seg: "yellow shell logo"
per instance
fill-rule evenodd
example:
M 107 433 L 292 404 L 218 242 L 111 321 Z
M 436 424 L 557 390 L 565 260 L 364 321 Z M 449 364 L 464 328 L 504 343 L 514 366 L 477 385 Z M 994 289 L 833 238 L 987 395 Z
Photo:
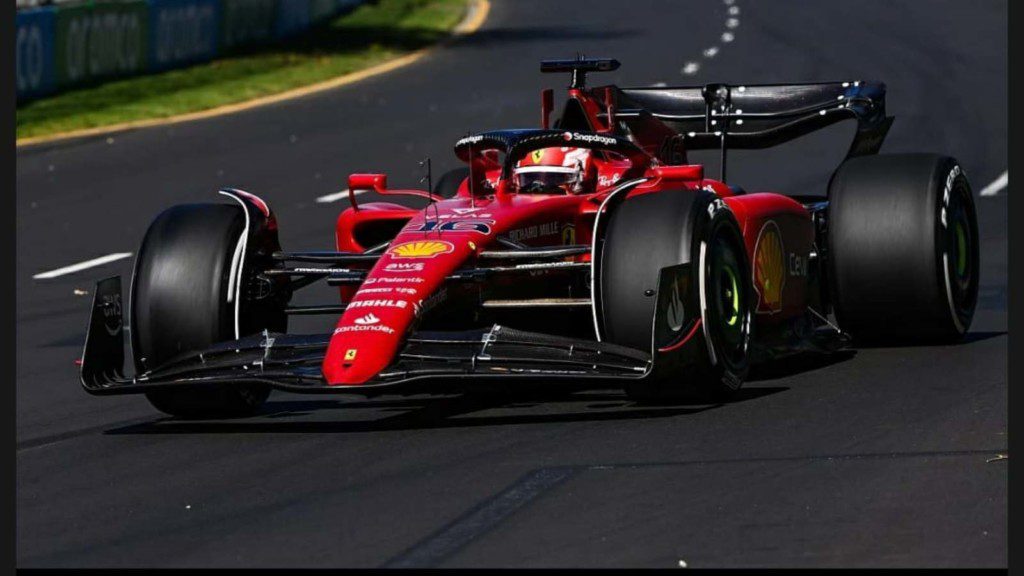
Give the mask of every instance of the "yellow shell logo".
M 774 221 L 768 221 L 761 229 L 755 244 L 754 257 L 754 285 L 759 295 L 758 312 L 772 313 L 780 311 L 782 306 L 782 291 L 785 280 L 785 273 L 784 250 L 779 229 Z
M 443 241 L 413 241 L 401 244 L 391 249 L 390 253 L 393 257 L 404 258 L 429 258 L 440 254 L 453 252 L 454 247 L 451 243 Z

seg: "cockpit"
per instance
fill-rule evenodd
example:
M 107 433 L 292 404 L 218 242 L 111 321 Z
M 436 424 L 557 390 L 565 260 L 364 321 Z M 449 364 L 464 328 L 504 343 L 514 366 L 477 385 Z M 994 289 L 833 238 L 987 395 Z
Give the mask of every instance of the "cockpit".
M 499 189 L 505 193 L 536 194 L 588 194 L 601 191 L 626 178 L 642 174 L 651 161 L 650 157 L 630 141 L 620 137 L 587 132 L 530 129 L 490 132 L 462 138 L 455 146 L 456 155 L 470 165 L 470 179 L 474 192 Z

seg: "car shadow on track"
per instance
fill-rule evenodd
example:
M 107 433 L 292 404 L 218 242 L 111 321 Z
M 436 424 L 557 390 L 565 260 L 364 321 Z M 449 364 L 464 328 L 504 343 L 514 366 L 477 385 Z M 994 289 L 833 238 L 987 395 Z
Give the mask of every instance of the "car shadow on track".
M 104 432 L 109 435 L 233 433 L 349 433 L 444 428 L 455 428 L 517 424 L 535 424 L 646 419 L 690 415 L 762 397 L 784 391 L 789 388 L 760 386 L 742 389 L 734 400 L 723 404 L 679 404 L 660 406 L 639 405 L 626 399 L 621 392 L 589 392 L 581 393 L 518 391 L 492 391 L 488 394 L 474 393 L 442 398 L 394 399 L 376 399 L 361 401 L 291 401 L 269 402 L 261 415 L 250 419 L 195 421 L 164 419 L 114 428 Z M 373 420 L 310 421 L 294 419 L 322 410 L 352 409 L 399 410 L 396 414 Z M 533 410 L 569 402 L 575 403 L 590 402 L 582 408 L 569 412 L 538 412 Z M 499 414 L 473 416 L 469 414 L 487 410 L 499 410 Z
M 856 356 L 856 350 L 844 350 L 827 354 L 809 353 L 801 354 L 753 366 L 747 378 L 747 382 L 754 382 L 781 379 L 813 371 L 847 361 Z
M 960 341 L 954 342 L 940 342 L 931 344 L 927 343 L 914 343 L 910 344 L 885 342 L 869 343 L 858 343 L 857 347 L 862 349 L 881 348 L 913 348 L 936 347 L 953 347 L 965 345 L 988 340 L 1006 335 L 1007 331 L 979 331 L 975 332 L 968 332 Z

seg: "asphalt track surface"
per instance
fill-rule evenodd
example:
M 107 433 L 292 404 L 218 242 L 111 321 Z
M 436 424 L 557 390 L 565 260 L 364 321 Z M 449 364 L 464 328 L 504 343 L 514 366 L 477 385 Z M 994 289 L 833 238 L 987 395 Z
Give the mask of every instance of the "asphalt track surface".
M 350 171 L 386 170 L 395 186 L 415 185 L 418 159 L 431 154 L 438 170 L 455 165 L 450 146 L 468 131 L 537 124 L 540 87 L 563 87 L 566 78 L 538 75 L 538 60 L 583 53 L 619 57 L 622 69 L 592 81 L 634 85 L 882 79 L 889 84 L 888 110 L 898 117 L 883 151 L 932 151 L 957 155 L 977 191 L 1007 170 L 1007 3 L 1003 2 L 744 2 L 561 2 L 496 1 L 481 31 L 404 69 L 337 90 L 221 118 L 17 151 L 17 561 L 19 566 L 443 566 L 691 566 L 1005 566 L 1007 562 L 1007 461 L 993 459 L 1007 452 L 1007 189 L 977 201 L 982 242 L 981 294 L 971 334 L 959 345 L 867 349 L 826 362 L 785 364 L 759 373 L 736 402 L 711 406 L 636 407 L 615 390 L 406 398 L 312 397 L 274 393 L 260 417 L 190 424 L 161 417 L 140 397 L 94 398 L 80 390 L 75 364 L 84 336 L 90 296 L 75 296 L 106 275 L 129 274 L 131 259 L 44 281 L 31 278 L 37 273 L 115 252 L 135 251 L 150 219 L 173 202 L 217 201 L 216 187 L 229 184 L 261 194 L 278 212 L 286 249 L 329 249 L 338 204 L 317 204 L 315 198 L 341 189 Z M 730 180 L 749 189 L 772 188 L 797 193 L 820 193 L 842 149 L 814 139 L 779 152 L 732 161 Z M 297 303 L 324 301 L 334 293 L 323 287 L 299 296 Z M 333 318 L 297 322 L 299 332 L 328 329 Z M 692 76 L 680 72 L 690 61 L 700 66 Z

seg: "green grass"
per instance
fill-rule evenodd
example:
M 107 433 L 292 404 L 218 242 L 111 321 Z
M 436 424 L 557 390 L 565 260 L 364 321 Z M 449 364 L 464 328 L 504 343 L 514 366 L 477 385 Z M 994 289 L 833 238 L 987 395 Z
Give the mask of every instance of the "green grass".
M 210 62 L 157 74 L 118 80 L 66 92 L 19 106 L 16 112 L 17 139 L 132 121 L 165 117 L 203 110 L 273 94 L 318 82 L 365 68 L 408 53 L 443 39 L 463 16 L 468 0 L 380 0 L 366 5 L 289 41 L 230 54 Z

